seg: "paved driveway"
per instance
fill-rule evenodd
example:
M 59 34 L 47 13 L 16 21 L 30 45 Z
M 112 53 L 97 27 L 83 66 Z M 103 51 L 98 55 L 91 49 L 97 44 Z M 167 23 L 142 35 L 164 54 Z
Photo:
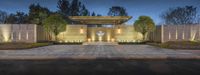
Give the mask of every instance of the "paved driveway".
M 196 51 L 190 51 L 174 50 L 158 48 L 153 46 L 145 45 L 104 45 L 50 45 L 52 46 L 48 46 L 42 47 L 29 49 L 23 50 L 1 50 L 0 53 L 0 59 L 58 59 L 56 58 L 65 59 L 117 59 L 121 58 L 126 59 L 200 59 L 200 50 Z

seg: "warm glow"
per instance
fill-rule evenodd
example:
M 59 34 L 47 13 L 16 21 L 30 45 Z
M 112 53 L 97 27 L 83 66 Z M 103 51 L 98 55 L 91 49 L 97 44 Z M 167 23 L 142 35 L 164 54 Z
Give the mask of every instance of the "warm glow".
M 119 34 L 121 33 L 121 29 L 119 27 L 117 30 L 118 35 Z
M 88 42 L 91 42 L 91 40 L 92 39 L 88 38 Z
M 110 40 L 113 42 L 116 40 L 113 38 Z
M 11 33 L 10 28 L 10 26 L 8 25 L 6 26 L 2 26 L 1 29 L 2 34 L 3 38 L 4 43 L 5 42 L 8 42 L 10 37 L 10 31 Z
M 80 31 L 81 34 L 85 33 L 84 32 L 83 28 L 81 28 Z

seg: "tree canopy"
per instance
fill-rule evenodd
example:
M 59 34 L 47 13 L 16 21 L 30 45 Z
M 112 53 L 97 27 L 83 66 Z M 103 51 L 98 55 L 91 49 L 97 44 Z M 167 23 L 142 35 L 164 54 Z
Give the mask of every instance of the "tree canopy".
M 135 21 L 134 26 L 135 30 L 142 33 L 144 41 L 146 38 L 147 40 L 146 36 L 147 36 L 149 32 L 151 32 L 155 30 L 155 24 L 153 20 L 148 16 L 141 16 Z
M 5 23 L 6 19 L 8 15 L 5 11 L 1 11 L 0 9 L 0 24 Z
M 51 15 L 46 19 L 44 21 L 44 27 L 47 32 L 50 32 L 54 33 L 54 34 L 56 38 L 57 41 L 57 35 L 61 32 L 66 30 L 66 26 L 67 22 L 62 18 L 63 17 L 58 14 L 53 14 L 55 15 Z
M 110 8 L 109 9 L 108 16 L 127 16 L 129 14 L 127 13 L 125 8 L 120 6 L 114 6 Z
M 197 23 L 197 8 L 192 6 L 184 6 L 186 7 L 181 7 L 171 8 L 166 11 L 165 12 L 161 14 L 161 18 L 164 20 L 165 24 L 176 25 L 180 25 L 193 24 Z

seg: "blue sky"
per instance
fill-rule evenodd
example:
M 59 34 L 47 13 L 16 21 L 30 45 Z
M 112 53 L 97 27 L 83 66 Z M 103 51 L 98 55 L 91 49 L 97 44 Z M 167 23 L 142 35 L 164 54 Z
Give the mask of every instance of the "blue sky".
M 142 15 L 146 15 L 152 17 L 156 24 L 161 24 L 162 22 L 162 21 L 159 16 L 162 12 L 166 11 L 168 8 L 173 7 L 183 6 L 188 5 L 192 5 L 199 8 L 197 9 L 200 10 L 200 0 L 80 0 L 78 0 L 83 2 L 81 3 L 84 3 L 89 10 L 89 11 L 104 15 L 107 15 L 109 8 L 113 6 L 121 6 L 125 7 L 128 13 L 128 15 L 132 16 L 133 18 L 126 23 L 129 24 L 133 24 L 133 23 L 138 17 Z M 57 9 L 57 1 L 59 0 L 0 0 L 0 10 L 6 11 L 6 12 L 10 13 L 14 13 L 17 11 L 28 12 L 28 6 L 33 3 L 38 3 L 42 6 L 47 7 L 52 11 L 56 11 Z

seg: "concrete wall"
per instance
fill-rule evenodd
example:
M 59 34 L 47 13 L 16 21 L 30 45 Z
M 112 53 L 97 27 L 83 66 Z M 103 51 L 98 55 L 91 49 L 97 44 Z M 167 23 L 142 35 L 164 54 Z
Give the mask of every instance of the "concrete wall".
M 58 39 L 62 42 L 83 42 L 87 40 L 87 26 L 85 25 L 67 25 L 66 27 L 66 31 L 65 32 L 61 32 L 58 36 Z
M 140 40 L 142 40 L 142 36 L 143 37 L 141 33 L 135 31 L 134 27 L 132 26 L 134 25 L 117 25 L 119 26 L 115 26 L 115 36 L 117 41 L 120 42 L 134 42 Z
M 26 42 L 30 43 L 37 42 L 36 31 L 37 25 L 33 24 L 0 24 L 0 29 L 1 33 L 0 31 L 1 37 L 0 36 L 1 42 Z
M 161 26 L 157 26 L 155 31 L 151 34 L 150 39 L 151 37 L 151 41 L 160 42 L 164 43 L 162 42 L 172 41 L 199 41 L 200 39 L 200 25 L 163 25 L 163 27 Z

